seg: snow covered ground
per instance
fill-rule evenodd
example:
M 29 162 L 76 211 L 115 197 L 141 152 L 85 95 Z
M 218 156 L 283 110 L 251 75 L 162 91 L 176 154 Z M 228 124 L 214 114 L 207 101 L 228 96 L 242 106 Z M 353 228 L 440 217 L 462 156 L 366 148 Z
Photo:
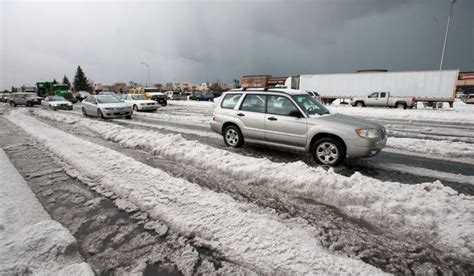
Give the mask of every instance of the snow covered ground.
M 450 114 L 464 114 L 467 120 L 473 120 L 474 111 L 467 107 L 444 110 L 407 110 L 372 108 L 334 107 L 360 116 L 386 123 L 390 136 L 386 151 L 376 157 L 344 164 L 342 170 L 317 167 L 302 156 L 288 153 L 250 147 L 234 150 L 224 147 L 221 136 L 211 131 L 208 122 L 212 113 L 212 102 L 171 101 L 167 106 L 154 113 L 135 113 L 133 120 L 101 120 L 83 117 L 78 110 L 53 112 L 39 109 L 12 109 L 7 118 L 27 132 L 49 151 L 66 162 L 93 185 L 120 197 L 117 202 L 138 207 L 175 230 L 224 255 L 231 261 L 259 272 L 289 274 L 343 272 L 370 274 L 381 274 L 379 270 L 357 259 L 365 254 L 346 253 L 342 250 L 333 251 L 333 241 L 328 246 L 319 226 L 302 214 L 288 216 L 285 209 L 253 200 L 242 200 L 241 195 L 263 190 L 263 197 L 278 204 L 285 202 L 284 208 L 295 208 L 312 215 L 305 202 L 329 207 L 343 217 L 382 232 L 384 236 L 410 243 L 417 240 L 429 243 L 429 248 L 424 247 L 423 252 L 438 252 L 433 257 L 444 261 L 452 259 L 464 264 L 474 258 L 474 194 L 471 165 L 474 161 L 474 123 L 440 120 Z M 201 181 L 224 181 L 227 176 L 229 180 L 224 191 L 206 184 Z M 197 181 L 181 172 L 187 170 L 192 174 L 201 172 L 206 175 Z M 387 269 L 381 262 L 372 263 L 370 258 L 363 261 Z M 474 271 L 471 267 L 463 265 L 462 271 Z M 391 246 L 389 256 L 398 256 Z M 414 257 L 400 260 L 420 260 L 424 257 Z M 423 264 L 417 264 L 417 271 L 423 271 Z M 170 163 L 163 167 L 155 162 Z M 286 154 L 294 156 L 285 159 Z M 175 170 L 172 166 L 183 167 Z
M 69 116 L 65 114 L 38 110 L 34 112 L 44 118 L 78 124 L 99 134 L 106 139 L 111 140 L 130 148 L 139 148 L 170 159 L 200 167 L 204 170 L 217 170 L 231 175 L 235 179 L 242 180 L 236 185 L 263 185 L 271 189 L 276 189 L 298 198 L 306 198 L 335 207 L 352 217 L 368 221 L 383 228 L 409 235 L 419 235 L 433 240 L 433 244 L 452 254 L 470 258 L 474 258 L 474 201 L 472 197 L 460 194 L 438 182 L 413 185 L 405 185 L 401 183 L 384 182 L 356 173 L 350 177 L 340 175 L 331 170 L 310 167 L 301 162 L 289 163 L 275 163 L 266 159 L 242 156 L 238 154 L 204 145 L 197 141 L 189 141 L 178 135 L 165 135 L 151 131 L 132 129 L 105 122 Z
M 4 151 L 0 148 L 0 275 L 94 275 L 89 265 L 83 262 L 77 250 L 75 238 L 59 223 L 51 219 L 20 174 L 10 162 Z
M 264 273 L 305 274 L 349 274 L 347 273 L 379 275 L 383 272 L 361 261 L 334 254 L 321 247 L 318 239 L 314 235 L 315 230 L 303 222 L 293 219 L 283 219 L 272 213 L 251 204 L 239 203 L 227 195 L 213 192 L 179 178 L 175 178 L 158 169 L 150 167 L 117 152 L 83 140 L 49 126 L 19 112 L 13 112 L 7 117 L 10 121 L 18 125 L 52 152 L 82 173 L 86 177 L 95 181 L 104 188 L 131 202 L 151 215 L 165 222 L 173 228 L 201 240 L 205 244 L 224 252 L 227 257 L 236 262 L 240 262 L 253 267 Z
M 432 109 L 433 108 L 425 109 L 396 109 L 365 107 L 366 108 L 353 107 L 349 105 L 335 105 L 327 106 L 332 113 L 339 113 L 367 118 L 387 120 L 402 120 L 410 122 L 417 121 L 449 122 L 463 124 L 474 124 L 474 106 L 466 105 L 461 102 L 457 105 L 463 108 L 458 108 Z

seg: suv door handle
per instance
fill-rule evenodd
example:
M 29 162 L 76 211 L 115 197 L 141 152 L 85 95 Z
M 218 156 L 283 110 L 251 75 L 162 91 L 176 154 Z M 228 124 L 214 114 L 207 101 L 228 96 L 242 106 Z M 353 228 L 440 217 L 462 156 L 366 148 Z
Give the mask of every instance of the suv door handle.
M 237 113 L 237 117 L 238 116 L 242 117 L 246 115 L 243 113 Z
M 269 117 L 268 120 L 272 121 L 276 121 L 278 119 L 274 117 Z

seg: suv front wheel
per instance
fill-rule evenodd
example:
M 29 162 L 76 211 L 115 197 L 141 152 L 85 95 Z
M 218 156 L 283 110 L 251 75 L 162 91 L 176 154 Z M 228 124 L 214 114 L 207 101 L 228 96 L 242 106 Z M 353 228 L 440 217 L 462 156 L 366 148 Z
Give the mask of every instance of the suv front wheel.
M 325 165 L 335 166 L 339 164 L 344 160 L 345 156 L 345 152 L 343 146 L 336 140 L 332 138 L 326 137 L 327 138 L 322 138 L 314 142 L 311 152 L 315 161 L 320 164 Z
M 231 126 L 226 127 L 223 133 L 224 143 L 228 146 L 237 148 L 242 146 L 244 142 L 243 136 L 239 128 L 233 125 L 229 125 Z

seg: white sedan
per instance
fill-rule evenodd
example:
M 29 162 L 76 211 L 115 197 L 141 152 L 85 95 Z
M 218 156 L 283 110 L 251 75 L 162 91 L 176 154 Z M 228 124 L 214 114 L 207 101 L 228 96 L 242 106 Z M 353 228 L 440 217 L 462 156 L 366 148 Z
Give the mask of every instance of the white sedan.
M 67 110 L 72 110 L 73 106 L 71 102 L 67 101 L 64 97 L 58 96 L 47 96 L 46 98 L 41 101 L 41 106 L 44 108 L 56 110 L 60 109 Z
M 156 101 L 147 99 L 144 95 L 140 94 L 127 94 L 122 97 L 124 101 L 130 105 L 132 107 L 134 111 L 155 111 L 158 109 L 159 105 Z

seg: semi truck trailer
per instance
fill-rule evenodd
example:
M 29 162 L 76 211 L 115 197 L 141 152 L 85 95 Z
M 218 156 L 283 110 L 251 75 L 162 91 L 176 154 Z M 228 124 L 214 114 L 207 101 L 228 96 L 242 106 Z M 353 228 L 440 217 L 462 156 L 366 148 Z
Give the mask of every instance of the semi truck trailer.
M 329 103 L 337 99 L 348 100 L 352 101 L 355 97 L 359 98 L 364 97 L 375 92 L 387 92 L 393 97 L 402 97 L 415 98 L 416 101 L 427 102 L 449 102 L 451 106 L 455 99 L 456 83 L 458 78 L 459 70 L 439 70 L 435 71 L 415 71 L 393 72 L 367 72 L 340 74 L 322 74 L 302 75 L 290 77 L 285 81 L 285 87 L 307 91 L 315 91 L 320 95 L 322 102 Z

